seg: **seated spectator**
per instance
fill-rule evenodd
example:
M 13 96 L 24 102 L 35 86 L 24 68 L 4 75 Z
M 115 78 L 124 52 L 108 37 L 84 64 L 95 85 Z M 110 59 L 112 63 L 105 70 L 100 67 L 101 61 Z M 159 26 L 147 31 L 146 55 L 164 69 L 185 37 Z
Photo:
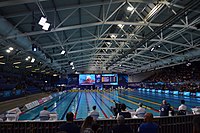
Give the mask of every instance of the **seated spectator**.
M 93 110 L 94 111 L 90 112 L 89 116 L 93 117 L 93 120 L 96 121 L 97 120 L 99 116 L 99 112 L 97 111 L 96 110 L 96 106 L 93 106 Z
M 187 107 L 185 104 L 185 100 L 181 100 L 181 104 L 178 109 L 178 115 L 186 115 Z
M 193 133 L 200 133 L 200 117 L 195 117 L 193 120 Z
M 121 111 L 122 112 L 118 113 L 117 117 L 118 119 L 119 115 L 121 115 L 125 118 L 131 118 L 131 113 L 130 112 L 126 110 L 126 105 L 125 104 L 121 104 Z
M 95 120 L 94 123 L 92 125 L 92 129 L 94 132 L 95 133 L 102 133 L 103 131 L 99 124 L 95 123 L 97 122 Z
M 47 107 L 45 106 L 43 110 L 40 112 L 40 117 L 39 115 L 40 119 L 41 120 L 49 120 L 50 116 L 50 112 L 48 110 L 47 112 Z
M 81 133 L 94 133 L 93 129 L 92 131 L 92 127 L 94 120 L 93 122 L 93 117 L 89 116 L 88 116 L 83 123 L 81 127 Z
M 121 104 L 116 102 L 115 100 L 112 101 L 115 103 L 115 107 L 112 106 L 111 109 L 115 116 L 117 116 L 118 113 L 121 112 Z
M 137 104 L 139 105 L 139 107 L 136 111 L 136 116 L 139 117 L 144 117 L 144 116 L 146 112 L 145 108 L 141 107 L 144 105 L 141 103 Z
M 170 105 L 168 104 L 167 104 L 166 100 L 163 100 L 161 106 L 160 105 L 160 110 L 159 110 L 160 112 L 160 116 L 169 116 Z
M 157 124 L 153 122 L 153 114 L 151 113 L 146 113 L 144 117 L 144 123 L 141 124 L 138 129 L 138 133 L 158 133 L 158 125 Z
M 114 126 L 112 130 L 112 133 L 133 133 L 133 131 L 129 125 L 125 125 L 125 120 L 123 116 L 121 115 L 119 115 L 117 119 L 117 121 L 118 125 Z
M 66 116 L 67 123 L 66 121 L 66 123 L 61 125 L 59 128 L 59 132 L 74 133 L 80 133 L 80 131 L 79 127 L 75 124 L 73 122 L 74 114 L 72 112 L 68 112 Z

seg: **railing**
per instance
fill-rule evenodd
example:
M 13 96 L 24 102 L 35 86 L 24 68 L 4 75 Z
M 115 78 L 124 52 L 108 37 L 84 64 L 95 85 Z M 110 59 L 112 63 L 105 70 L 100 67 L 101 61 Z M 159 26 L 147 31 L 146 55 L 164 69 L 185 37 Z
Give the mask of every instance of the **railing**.
M 0 133 L 56 133 L 58 130 L 60 125 L 66 122 L 64 121 L 45 121 L 47 122 L 41 121 L 24 121 L 20 122 L 0 122 Z M 186 116 L 178 116 L 168 117 L 156 118 L 154 119 L 155 121 L 159 126 L 159 133 L 191 133 L 193 132 L 192 125 L 192 121 L 195 116 L 200 116 L 200 115 L 188 115 Z M 117 124 L 117 121 L 114 119 L 108 119 L 106 120 L 98 120 L 97 122 L 102 128 L 104 133 L 108 133 L 112 128 L 113 126 Z M 136 119 L 126 119 L 126 123 L 131 125 L 135 132 L 136 133 L 137 133 L 138 126 L 143 122 L 143 119 L 138 119 L 140 118 Z M 74 122 L 80 127 L 83 122 L 82 120 L 78 120 Z

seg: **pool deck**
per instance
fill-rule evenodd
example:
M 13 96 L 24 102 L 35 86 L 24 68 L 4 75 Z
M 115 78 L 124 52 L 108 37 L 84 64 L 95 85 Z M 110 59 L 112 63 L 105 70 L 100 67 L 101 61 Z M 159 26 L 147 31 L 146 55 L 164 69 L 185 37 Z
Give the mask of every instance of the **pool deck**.
M 20 107 L 25 105 L 26 104 L 38 99 L 45 97 L 50 95 L 50 93 L 39 93 L 31 95 L 30 95 L 23 97 L 10 100 L 6 101 L 0 102 L 0 114 L 1 114 L 8 110 L 12 109 L 16 107 Z

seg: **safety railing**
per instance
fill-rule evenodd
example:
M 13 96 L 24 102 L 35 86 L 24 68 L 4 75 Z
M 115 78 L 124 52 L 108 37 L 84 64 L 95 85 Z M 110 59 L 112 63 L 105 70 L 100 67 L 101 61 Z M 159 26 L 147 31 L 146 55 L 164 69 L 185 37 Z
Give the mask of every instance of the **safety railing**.
M 60 125 L 66 122 L 64 121 L 20 121 L 18 122 L 0 122 L 0 133 L 56 133 L 58 130 Z M 177 116 L 167 117 L 155 118 L 154 120 L 159 126 L 159 133 L 192 133 L 192 122 L 193 118 L 200 115 L 188 115 L 186 116 Z M 97 122 L 102 128 L 104 133 L 109 133 L 107 132 L 111 131 L 112 127 L 117 124 L 117 123 L 116 119 L 108 119 L 104 120 L 98 120 Z M 135 132 L 136 133 L 139 126 L 143 121 L 143 119 L 138 118 L 136 119 L 126 119 L 125 121 L 126 123 L 131 125 L 131 126 Z M 75 123 L 80 127 L 83 122 L 83 120 L 76 120 Z

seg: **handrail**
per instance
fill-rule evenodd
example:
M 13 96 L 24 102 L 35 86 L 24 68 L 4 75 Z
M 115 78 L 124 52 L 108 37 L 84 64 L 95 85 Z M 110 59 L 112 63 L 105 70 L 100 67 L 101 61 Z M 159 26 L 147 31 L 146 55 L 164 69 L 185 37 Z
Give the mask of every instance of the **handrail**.
M 60 125 L 66 122 L 64 121 L 59 121 L 61 120 L 57 121 L 28 121 L 8 122 L 0 122 L 0 133 L 20 132 L 25 133 L 31 132 L 34 133 L 34 132 L 41 133 L 46 132 L 48 131 L 50 133 L 56 133 L 58 130 Z M 184 116 L 176 116 L 162 117 L 158 117 L 154 118 L 154 120 L 159 126 L 159 133 L 191 133 L 193 129 L 192 128 L 192 122 L 193 118 L 200 115 L 188 115 Z M 108 133 L 112 128 L 113 126 L 117 124 L 117 120 L 115 119 L 103 119 L 101 120 L 97 120 L 97 122 L 102 128 L 104 133 Z M 134 130 L 136 133 L 139 126 L 143 121 L 144 120 L 140 118 L 136 118 L 134 119 L 130 118 L 125 120 L 126 123 L 131 125 L 131 126 Z M 83 120 L 75 120 L 74 122 L 80 127 L 83 122 Z

